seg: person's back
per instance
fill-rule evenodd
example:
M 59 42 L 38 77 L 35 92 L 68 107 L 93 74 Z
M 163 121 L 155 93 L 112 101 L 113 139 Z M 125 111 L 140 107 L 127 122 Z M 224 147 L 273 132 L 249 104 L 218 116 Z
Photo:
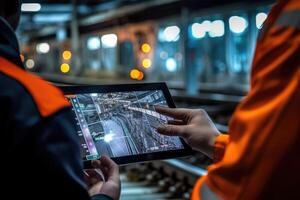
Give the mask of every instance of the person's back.
M 112 161 L 107 158 L 101 158 L 101 162 L 95 161 L 94 166 L 100 169 L 104 167 L 108 169 L 105 174 L 108 180 L 101 187 L 97 185 L 99 181 L 88 183 L 95 176 L 91 174 L 86 174 L 88 186 L 84 180 L 83 165 L 80 154 L 79 142 L 71 109 L 69 103 L 64 97 L 60 90 L 41 79 L 25 71 L 20 56 L 17 39 L 11 26 L 2 16 L 6 16 L 3 10 L 2 4 L 18 8 L 16 4 L 0 1 L 0 102 L 1 110 L 0 114 L 1 140 L 2 144 L 0 150 L 2 153 L 1 177 L 2 185 L 1 195 L 4 197 L 10 197 L 14 199 L 42 199 L 103 200 L 118 199 L 119 193 L 119 184 L 118 167 Z M 86 189 L 95 187 L 92 193 Z
M 18 187 L 17 192 L 12 194 L 15 198 L 29 196 L 45 199 L 67 197 L 72 198 L 75 193 L 77 199 L 90 199 L 82 182 L 75 179 L 82 176 L 82 171 L 73 171 L 74 168 L 81 169 L 81 163 L 78 157 L 80 153 L 75 135 L 69 135 L 76 132 L 73 126 L 65 126 L 73 123 L 68 103 L 57 89 L 34 76 L 27 73 L 22 67 L 22 63 L 15 50 L 11 44 L 15 42 L 11 35 L 7 34 L 11 31 L 2 19 L 0 19 L 0 25 L 1 29 L 0 34 L 1 41 L 0 54 L 0 100 L 1 110 L 0 114 L 1 140 L 2 163 L 1 170 L 3 175 L 1 180 L 11 189 Z M 56 155 L 65 152 L 71 155 Z M 69 185 L 73 183 L 75 187 L 64 187 Z M 70 191 L 77 188 L 79 192 Z M 66 164 L 73 164 L 72 168 Z M 5 40 L 8 45 L 5 45 Z

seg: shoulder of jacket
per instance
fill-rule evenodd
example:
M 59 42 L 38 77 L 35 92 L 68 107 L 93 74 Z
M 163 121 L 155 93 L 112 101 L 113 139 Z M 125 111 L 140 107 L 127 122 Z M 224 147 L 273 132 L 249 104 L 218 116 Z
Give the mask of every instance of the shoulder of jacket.
M 22 69 L 18 67 L 14 64 L 5 59 L 0 57 L 0 72 L 14 79 L 20 83 L 28 92 L 32 96 L 33 100 L 36 105 L 38 110 L 42 117 L 47 117 L 52 115 L 58 111 L 66 107 L 70 107 L 70 104 L 65 98 L 63 94 L 59 89 L 35 75 L 29 73 Z

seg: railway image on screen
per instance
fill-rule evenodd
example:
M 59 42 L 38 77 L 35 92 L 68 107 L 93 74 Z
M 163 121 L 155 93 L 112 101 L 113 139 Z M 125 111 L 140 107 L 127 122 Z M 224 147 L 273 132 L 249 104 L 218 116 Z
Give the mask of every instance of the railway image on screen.
M 140 91 L 126 92 L 104 93 L 80 94 L 67 96 L 68 100 L 72 103 L 73 109 L 77 123 L 77 129 L 81 144 L 81 152 L 84 159 L 89 160 L 96 159 L 103 155 L 107 155 L 110 157 L 119 157 L 153 152 L 183 149 L 184 147 L 179 137 L 172 137 L 160 135 L 156 132 L 156 128 L 160 125 L 167 122 L 168 118 L 156 112 L 153 105 L 167 105 L 162 91 L 158 90 L 152 90 L 150 91 Z

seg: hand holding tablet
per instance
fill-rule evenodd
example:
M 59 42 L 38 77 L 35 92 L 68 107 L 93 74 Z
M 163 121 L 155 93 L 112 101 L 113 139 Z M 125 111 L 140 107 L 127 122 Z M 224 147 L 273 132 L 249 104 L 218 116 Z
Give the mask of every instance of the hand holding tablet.
M 77 122 L 76 126 L 81 145 L 81 153 L 87 167 L 91 163 L 87 161 L 98 159 L 103 155 L 111 157 L 117 164 L 125 164 L 156 159 L 163 159 L 189 155 L 192 151 L 181 138 L 162 135 L 156 132 L 156 128 L 166 123 L 170 118 L 163 115 L 155 111 L 155 106 L 175 107 L 167 87 L 165 83 L 156 83 L 154 84 L 107 85 L 103 86 L 71 86 L 61 88 L 72 105 L 74 116 Z

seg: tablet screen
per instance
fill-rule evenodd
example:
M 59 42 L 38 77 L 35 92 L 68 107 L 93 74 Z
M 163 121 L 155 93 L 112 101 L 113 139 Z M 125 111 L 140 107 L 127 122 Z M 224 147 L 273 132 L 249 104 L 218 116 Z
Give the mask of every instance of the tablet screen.
M 167 103 L 164 94 L 161 90 L 150 90 L 146 91 L 115 92 L 107 93 L 83 93 L 72 95 L 66 95 L 67 99 L 72 103 L 74 116 L 77 122 L 77 132 L 80 138 L 82 156 L 84 160 L 93 160 L 98 158 L 104 154 L 112 158 L 134 155 L 145 154 L 156 152 L 185 149 L 180 137 L 172 137 L 160 135 L 156 132 L 156 128 L 162 124 L 167 123 L 169 118 L 156 112 L 155 111 L 154 105 L 167 106 Z

